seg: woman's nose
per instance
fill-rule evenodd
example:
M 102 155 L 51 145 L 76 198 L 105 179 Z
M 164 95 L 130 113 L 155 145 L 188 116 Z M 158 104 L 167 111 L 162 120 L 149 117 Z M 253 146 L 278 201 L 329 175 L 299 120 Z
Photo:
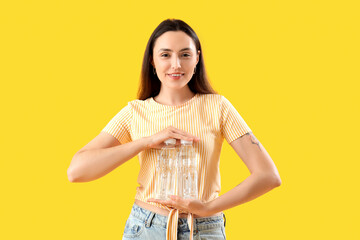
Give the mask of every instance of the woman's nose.
M 176 55 L 174 58 L 173 56 L 172 63 L 172 68 L 175 69 L 180 68 L 181 67 L 180 60 Z

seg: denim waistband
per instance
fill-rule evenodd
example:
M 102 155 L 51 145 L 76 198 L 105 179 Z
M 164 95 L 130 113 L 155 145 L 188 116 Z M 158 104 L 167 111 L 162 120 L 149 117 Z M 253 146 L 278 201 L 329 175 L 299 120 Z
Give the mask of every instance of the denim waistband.
M 152 226 L 152 224 L 166 229 L 168 217 L 156 213 L 143 208 L 134 203 L 130 215 L 144 222 L 146 227 Z M 199 231 L 217 228 L 224 226 L 224 214 L 222 213 L 221 215 L 208 217 L 194 218 L 194 231 L 198 230 Z M 189 229 L 186 218 L 179 218 L 178 223 L 178 231 L 189 231 Z

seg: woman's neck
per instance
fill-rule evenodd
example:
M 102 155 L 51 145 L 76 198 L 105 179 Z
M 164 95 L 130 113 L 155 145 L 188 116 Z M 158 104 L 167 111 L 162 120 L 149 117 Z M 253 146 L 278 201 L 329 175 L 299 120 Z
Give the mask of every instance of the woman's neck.
M 195 93 L 191 92 L 189 88 L 183 90 L 169 91 L 171 90 L 167 91 L 161 89 L 159 94 L 156 96 L 154 98 L 155 101 L 161 104 L 168 105 L 173 105 L 173 106 L 182 104 L 194 97 Z

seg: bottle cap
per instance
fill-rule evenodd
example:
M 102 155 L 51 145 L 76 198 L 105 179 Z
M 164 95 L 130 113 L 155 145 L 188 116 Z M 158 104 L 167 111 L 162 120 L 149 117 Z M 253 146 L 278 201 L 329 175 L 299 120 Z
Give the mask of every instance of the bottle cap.
M 186 140 L 182 139 L 180 140 L 181 144 L 191 144 L 194 142 L 191 140 Z
M 176 139 L 171 138 L 164 141 L 164 142 L 166 145 L 173 144 L 173 145 L 176 144 Z

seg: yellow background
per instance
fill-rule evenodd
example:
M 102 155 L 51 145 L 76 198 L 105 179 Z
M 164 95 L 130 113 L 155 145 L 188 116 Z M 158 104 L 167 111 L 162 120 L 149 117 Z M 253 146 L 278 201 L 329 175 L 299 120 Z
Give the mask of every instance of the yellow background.
M 178 18 L 184 20 L 197 32 L 203 47 L 203 54 L 210 79 L 215 89 L 231 101 L 269 153 L 278 168 L 282 181 L 281 186 L 252 201 L 225 211 L 227 219 L 226 234 L 229 239 L 360 239 L 359 178 L 359 76 L 359 6 L 353 1 L 118 1 L 1 1 L 0 6 L 1 151 L 0 239 L 120 239 L 135 196 L 138 161 L 136 157 L 102 178 L 88 183 L 72 183 L 68 181 L 66 171 L 74 154 L 98 134 L 101 130 L 119 110 L 136 97 L 142 59 L 146 44 L 152 32 L 161 21 L 167 18 Z M 222 194 L 236 186 L 249 175 L 247 168 L 225 140 L 221 157 Z

